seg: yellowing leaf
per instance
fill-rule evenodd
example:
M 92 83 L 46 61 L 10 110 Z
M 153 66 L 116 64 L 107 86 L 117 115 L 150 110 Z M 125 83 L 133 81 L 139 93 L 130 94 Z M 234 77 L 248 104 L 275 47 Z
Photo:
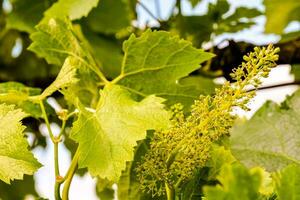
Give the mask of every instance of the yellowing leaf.
M 24 137 L 23 132 L 25 128 L 20 121 L 27 115 L 19 109 L 14 109 L 13 105 L 8 106 L 4 104 L 0 104 L 0 160 L 0 179 L 6 183 L 10 183 L 10 180 L 17 179 L 22 179 L 24 174 L 33 174 L 41 165 L 34 157 L 32 153 L 28 149 L 28 145 L 26 140 Z
M 74 84 L 78 81 L 77 80 L 75 77 L 76 73 L 76 68 L 78 64 L 77 60 L 76 59 L 72 57 L 68 57 L 65 61 L 65 62 L 56 79 L 50 86 L 45 89 L 41 95 L 42 100 L 43 99 L 50 95 L 54 92 L 60 89 L 65 88 Z
M 131 98 L 129 92 L 116 85 L 107 85 L 101 93 L 101 97 L 97 107 L 94 113 L 86 111 L 82 107 L 78 119 L 74 124 L 71 134 L 71 138 L 78 142 L 80 154 L 79 161 L 79 168 L 87 167 L 90 173 L 94 176 L 98 176 L 113 181 L 117 181 L 121 175 L 121 171 L 125 169 L 127 161 L 133 160 L 134 152 L 134 148 L 137 144 L 137 140 L 143 140 L 146 136 L 146 131 L 150 129 L 160 129 L 166 127 L 169 121 L 169 113 L 164 110 L 163 99 L 153 96 L 149 96 L 138 103 Z

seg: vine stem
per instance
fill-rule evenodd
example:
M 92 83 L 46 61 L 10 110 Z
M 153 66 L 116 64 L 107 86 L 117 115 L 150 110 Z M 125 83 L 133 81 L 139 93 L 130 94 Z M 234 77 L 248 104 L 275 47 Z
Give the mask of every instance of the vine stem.
M 170 186 L 166 183 L 165 184 L 166 192 L 167 196 L 167 200 L 175 200 L 175 192 L 174 188 Z
M 76 171 L 78 167 L 79 152 L 78 148 L 73 158 L 70 166 L 64 179 L 65 183 L 64 182 L 64 187 L 62 193 L 62 200 L 68 200 L 69 198 L 69 191 L 72 180 Z
M 59 168 L 58 155 L 58 142 L 55 142 L 54 145 L 54 155 L 55 159 L 54 157 L 55 163 L 55 183 L 54 187 L 55 199 L 57 200 L 61 200 L 60 193 L 60 187 L 61 183 L 59 182 L 60 176 Z
M 55 139 L 52 131 L 50 125 L 46 112 L 45 107 L 42 99 L 41 101 L 40 99 L 39 104 L 40 102 L 40 106 L 42 113 L 44 119 L 47 127 L 47 131 L 48 130 L 51 141 L 54 143 Z
M 56 200 L 61 200 L 60 193 L 60 184 L 61 184 L 58 180 L 60 176 L 59 167 L 58 150 L 58 145 L 60 141 L 60 135 L 59 137 L 55 137 L 53 134 L 49 121 L 47 115 L 43 101 L 44 100 L 40 100 L 40 106 L 42 113 L 44 119 L 50 136 L 51 140 L 54 145 L 54 159 L 55 177 L 54 194 Z M 62 130 L 64 127 L 63 125 Z

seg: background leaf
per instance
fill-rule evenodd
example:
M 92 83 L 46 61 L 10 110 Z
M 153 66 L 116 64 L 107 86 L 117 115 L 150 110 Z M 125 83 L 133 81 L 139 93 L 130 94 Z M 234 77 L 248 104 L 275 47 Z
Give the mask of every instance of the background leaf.
M 291 21 L 296 20 L 300 21 L 300 1 L 296 0 L 287 0 L 283 2 L 280 0 L 264 0 L 264 2 L 266 9 L 266 17 L 267 19 L 265 28 L 265 32 L 268 33 L 272 33 L 281 34 L 286 26 L 291 22 Z
M 41 20 L 43 16 L 43 12 L 48 8 L 49 8 L 51 4 L 54 1 L 50 0 L 11 0 L 10 2 L 12 3 L 13 11 L 8 15 L 6 23 L 7 23 L 7 28 L 15 29 L 21 31 L 25 31 L 29 33 L 34 32 L 34 26 Z
M 205 199 L 210 200 L 224 200 L 228 199 L 233 200 L 241 200 L 239 199 L 247 200 L 251 200 L 258 199 L 259 195 L 259 188 L 261 184 L 261 175 L 258 171 L 252 172 L 248 171 L 246 168 L 241 165 L 235 164 L 237 165 L 227 165 L 223 167 L 219 176 L 218 177 L 220 184 L 216 186 L 212 187 L 213 186 L 208 186 L 204 187 Z
M 269 171 L 274 171 L 282 168 L 291 163 L 300 164 L 300 137 L 299 133 L 300 129 L 299 117 L 300 101 L 300 89 L 293 96 L 289 98 L 280 106 L 274 103 L 270 102 L 265 103 L 263 107 L 248 121 L 243 124 L 237 124 L 232 130 L 230 139 L 232 154 L 239 160 L 249 167 L 257 166 L 261 166 L 265 168 Z
M 38 195 L 35 189 L 35 184 L 34 180 L 32 176 L 25 175 L 23 180 L 16 180 L 9 185 L 3 182 L 0 182 L 0 196 L 1 200 L 19 200 L 24 199 L 29 196 L 29 195 L 37 198 L 39 196 Z
M 127 0 L 101 0 L 98 6 L 92 10 L 86 20 L 88 25 L 93 31 L 102 33 L 111 34 L 116 33 L 121 30 L 130 26 L 131 15 L 129 5 L 129 1 Z
M 285 168 L 281 171 L 274 174 L 273 177 L 275 183 L 275 187 L 277 195 L 279 200 L 286 200 L 299 199 L 300 197 L 300 167 L 297 165 L 289 165 L 289 166 Z

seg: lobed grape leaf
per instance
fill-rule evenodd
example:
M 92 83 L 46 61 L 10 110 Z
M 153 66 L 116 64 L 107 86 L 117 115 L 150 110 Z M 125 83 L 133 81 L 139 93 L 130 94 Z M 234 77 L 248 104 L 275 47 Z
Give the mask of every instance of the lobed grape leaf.
M 81 35 L 80 30 L 74 28 L 69 20 L 65 19 L 57 19 L 51 18 L 47 23 L 45 22 L 40 23 L 37 27 L 37 31 L 30 35 L 33 42 L 29 47 L 30 50 L 34 52 L 39 56 L 45 58 L 47 62 L 52 64 L 61 65 L 65 62 L 66 58 L 70 59 L 68 62 L 74 63 L 74 67 L 76 67 L 78 75 L 80 78 L 79 83 L 65 94 L 71 93 L 77 96 L 86 104 L 90 104 L 91 99 L 96 96 L 98 92 L 99 74 L 102 74 L 93 57 L 90 53 L 89 49 Z
M 37 31 L 31 34 L 30 37 L 33 43 L 27 48 L 37 54 L 40 57 L 45 58 L 48 63 L 51 64 L 62 65 L 68 56 L 72 56 L 81 60 L 85 59 L 88 50 L 84 48 L 75 34 L 73 27 L 71 22 L 65 18 L 61 19 L 52 18 L 47 21 L 42 22 L 36 26 Z
M 10 180 L 17 179 L 22 179 L 24 174 L 32 175 L 41 165 L 34 157 L 32 153 L 28 149 L 28 145 L 26 140 L 24 137 L 23 132 L 25 128 L 20 121 L 27 115 L 19 109 L 14 109 L 13 105 L 0 104 L 0 128 L 1 126 L 0 135 L 0 179 L 5 182 L 9 184 Z
M 257 166 L 261 166 L 270 171 L 278 170 L 292 163 L 300 165 L 300 137 L 299 133 L 300 129 L 299 117 L 300 101 L 300 89 L 293 96 L 289 98 L 280 106 L 272 102 L 268 102 L 248 121 L 243 124 L 236 125 L 231 132 L 230 142 L 233 155 L 239 160 L 249 167 Z
M 74 124 L 70 135 L 72 139 L 79 143 L 78 149 L 80 153 L 78 164 L 80 168 L 87 167 L 91 175 L 106 178 L 111 181 L 117 181 L 121 175 L 121 171 L 125 169 L 127 161 L 132 161 L 134 154 L 133 148 L 136 146 L 136 142 L 145 138 L 147 129 L 160 129 L 168 125 L 169 113 L 163 109 L 162 99 L 154 96 L 150 96 L 139 102 L 134 101 L 130 96 L 129 92 L 116 85 L 107 85 L 101 92 L 101 97 L 97 107 L 95 113 L 89 112 L 80 107 L 80 113 L 78 119 Z
M 175 102 L 180 102 L 186 105 L 191 104 L 195 98 L 197 98 L 202 91 L 199 91 L 195 85 L 187 84 L 180 84 L 180 79 L 187 76 L 192 72 L 199 68 L 201 63 L 208 60 L 213 57 L 213 54 L 205 52 L 202 50 L 194 48 L 191 43 L 184 40 L 180 40 L 177 36 L 174 36 L 167 32 L 161 31 L 153 31 L 148 30 L 139 37 L 132 35 L 123 45 L 124 56 L 121 69 L 121 74 L 112 82 L 116 82 L 131 91 L 139 95 L 144 96 L 154 94 Z
M 67 19 L 58 19 L 52 18 L 46 22 L 42 22 L 36 27 L 37 31 L 33 33 L 30 37 L 33 42 L 28 48 L 30 50 L 34 52 L 39 56 L 45 58 L 49 64 L 63 65 L 66 58 L 70 56 L 78 61 L 77 67 L 82 71 L 89 69 L 98 75 L 102 73 L 101 72 L 95 61 L 90 53 L 89 48 L 86 43 L 79 29 L 74 29 L 72 23 Z
M 99 1 L 100 0 L 59 0 L 50 7 L 45 13 L 46 19 L 57 17 L 61 18 L 68 17 L 72 20 L 80 19 L 81 18 L 88 15 L 88 14 L 92 9 L 92 8 L 96 7 Z
M 125 42 L 123 48 L 125 53 L 119 76 L 115 78 L 113 82 L 121 85 L 125 88 L 143 97 L 153 94 L 166 98 L 169 104 L 180 102 L 186 105 L 190 105 L 200 94 L 213 92 L 214 84 L 211 80 L 200 78 L 183 78 L 200 67 L 200 63 L 212 58 L 213 54 L 204 52 L 203 50 L 193 48 L 190 43 L 168 33 L 163 31 L 154 32 L 148 31 L 138 38 L 133 35 Z M 62 64 L 64 60 L 67 56 L 71 56 L 82 62 L 83 67 L 88 67 L 97 74 L 101 74 L 100 69 L 93 58 L 87 45 L 83 45 L 83 39 L 79 40 L 80 36 L 76 35 L 71 23 L 66 20 L 54 19 L 50 19 L 48 23 L 41 23 L 37 28 L 39 30 L 31 35 L 33 42 L 29 49 L 35 52 L 40 56 L 45 58 L 49 63 L 58 64 Z M 105 65 L 103 68 L 105 74 L 112 78 L 120 70 L 119 66 L 109 66 Z M 95 45 L 92 45 L 96 54 L 103 53 L 99 48 L 95 48 Z M 106 60 L 107 56 L 103 55 L 94 57 Z M 113 55 L 119 55 L 115 46 L 111 47 L 117 52 Z M 111 64 L 118 64 L 117 61 Z

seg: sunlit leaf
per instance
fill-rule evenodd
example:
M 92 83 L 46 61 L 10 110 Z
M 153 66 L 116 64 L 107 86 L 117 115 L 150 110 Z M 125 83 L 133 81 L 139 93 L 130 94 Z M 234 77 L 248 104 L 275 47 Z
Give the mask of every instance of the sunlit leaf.
M 9 184 L 11 180 L 18 179 L 23 179 L 23 175 L 26 174 L 32 175 L 41 165 L 34 157 L 32 153 L 28 149 L 28 143 L 24 137 L 23 132 L 25 128 L 20 121 L 27 115 L 19 109 L 14 109 L 13 105 L 0 104 L 0 128 L 1 126 L 0 135 L 0 179 L 5 182 Z

